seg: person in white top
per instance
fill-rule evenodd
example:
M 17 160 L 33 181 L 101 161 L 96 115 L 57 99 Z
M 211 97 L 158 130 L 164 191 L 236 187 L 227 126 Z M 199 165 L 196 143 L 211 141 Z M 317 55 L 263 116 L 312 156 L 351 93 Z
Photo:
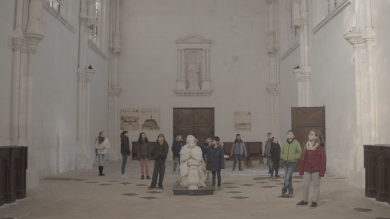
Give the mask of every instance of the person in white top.
M 96 139 L 95 148 L 97 149 L 97 153 L 99 164 L 99 176 L 105 176 L 105 174 L 103 174 L 103 170 L 104 162 L 107 156 L 107 151 L 110 147 L 110 144 L 107 138 L 105 138 L 105 136 L 103 132 L 100 132 L 97 141 Z

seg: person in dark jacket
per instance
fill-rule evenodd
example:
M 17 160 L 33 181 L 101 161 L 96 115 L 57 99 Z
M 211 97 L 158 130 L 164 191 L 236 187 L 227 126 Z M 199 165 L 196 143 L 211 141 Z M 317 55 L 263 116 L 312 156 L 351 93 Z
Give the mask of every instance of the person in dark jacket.
M 275 170 L 275 177 L 280 177 L 278 174 L 279 164 L 280 160 L 280 156 L 281 148 L 276 138 L 274 137 L 273 137 L 269 140 L 271 141 L 270 156 L 271 154 L 273 165 L 272 163 L 271 177 L 273 177 L 273 174 Z
M 125 167 L 127 163 L 127 159 L 130 155 L 131 153 L 129 144 L 129 140 L 128 135 L 129 135 L 128 131 L 124 131 L 120 134 L 121 140 L 121 153 L 123 158 L 122 161 L 122 167 L 121 169 L 122 173 L 121 177 L 124 178 L 129 178 L 123 174 L 125 174 Z
M 217 191 L 221 191 L 221 169 L 225 169 L 225 165 L 224 152 L 220 144 L 220 137 L 216 136 L 212 138 L 212 142 L 213 146 L 209 146 L 207 149 L 207 170 L 211 171 L 212 173 L 212 186 L 215 187 L 216 181 L 216 176 L 218 179 L 218 184 Z
M 241 139 L 241 138 L 240 134 L 237 134 L 236 137 L 235 141 L 233 143 L 230 156 L 233 156 L 234 154 L 234 160 L 232 172 L 233 171 L 234 173 L 237 161 L 239 162 L 239 171 L 243 171 L 242 166 L 242 157 L 243 155 L 247 156 L 247 152 L 245 144 Z
M 173 142 L 172 147 L 172 151 L 174 155 L 174 159 L 173 174 L 176 174 L 176 170 L 178 163 L 180 168 L 180 152 L 182 148 L 185 144 L 181 137 L 181 134 L 176 134 L 176 140 Z M 180 173 L 180 169 L 179 170 L 179 175 Z
M 166 140 L 165 141 L 165 137 L 161 132 L 158 136 L 158 138 L 155 143 L 154 146 L 153 152 L 155 161 L 151 185 L 148 189 L 151 190 L 156 188 L 157 182 L 157 178 L 159 178 L 158 187 L 158 188 L 163 190 L 164 189 L 162 184 L 164 179 L 166 163 L 164 162 L 166 161 L 169 148 L 169 146 Z
M 207 170 L 207 155 L 208 147 L 212 146 L 212 137 L 207 137 L 205 144 L 204 142 L 204 147 L 200 147 L 202 148 L 203 158 L 206 166 L 205 167 L 206 180 L 209 181 L 210 179 L 210 175 L 211 171 Z M 199 143 L 198 144 L 199 146 Z
M 309 189 L 311 181 L 313 181 L 314 192 L 313 197 L 313 201 L 310 208 L 316 208 L 318 199 L 320 194 L 320 182 L 326 171 L 326 154 L 325 143 L 319 130 L 312 130 L 309 134 L 308 139 L 303 146 L 304 146 L 300 161 L 300 169 L 299 171 L 300 175 L 303 175 L 303 187 L 302 191 L 303 195 L 303 198 L 301 202 L 296 205 L 299 206 L 308 206 L 308 201 Z
M 148 139 L 145 133 L 143 132 L 141 132 L 139 136 L 138 143 L 138 145 L 137 156 L 140 162 L 141 166 L 141 179 L 144 179 L 144 167 L 146 170 L 146 178 L 149 179 L 150 179 L 148 166 L 148 161 L 150 158 L 150 148 Z

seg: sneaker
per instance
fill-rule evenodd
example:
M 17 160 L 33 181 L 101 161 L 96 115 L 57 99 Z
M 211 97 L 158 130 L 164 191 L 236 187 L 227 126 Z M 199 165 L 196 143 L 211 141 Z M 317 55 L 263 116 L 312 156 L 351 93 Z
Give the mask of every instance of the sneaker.
M 243 171 L 242 167 L 241 169 L 240 167 L 239 171 Z
M 271 174 L 270 177 L 273 177 L 273 174 Z
M 232 169 L 232 172 L 235 172 L 235 169 Z
M 310 206 L 311 210 L 313 208 L 316 208 L 318 206 L 317 203 L 318 202 L 312 202 L 312 204 Z
M 268 174 L 271 174 L 271 172 L 268 172 Z
M 282 177 L 279 175 L 275 175 L 275 177 Z
M 177 172 L 173 171 L 173 175 L 177 174 L 175 173 Z
M 210 178 L 205 179 L 208 181 L 210 181 Z
M 282 193 L 281 197 L 288 197 L 287 194 L 283 193 Z
M 217 191 L 221 191 L 221 187 L 219 185 L 217 188 Z
M 151 186 L 147 188 L 150 190 L 156 189 L 156 187 L 153 187 Z
M 143 176 L 142 174 L 141 179 L 144 179 L 144 175 Z
M 121 175 L 121 178 L 127 178 L 129 177 L 125 175 Z
M 164 190 L 164 187 L 163 186 L 159 186 L 158 189 Z
M 146 179 L 151 179 L 149 175 L 148 176 L 147 174 Z
M 293 193 L 289 193 L 285 196 L 289 197 L 293 197 Z
M 304 206 L 308 205 L 308 204 L 307 200 L 306 202 L 302 200 L 300 203 L 296 204 L 296 206 Z

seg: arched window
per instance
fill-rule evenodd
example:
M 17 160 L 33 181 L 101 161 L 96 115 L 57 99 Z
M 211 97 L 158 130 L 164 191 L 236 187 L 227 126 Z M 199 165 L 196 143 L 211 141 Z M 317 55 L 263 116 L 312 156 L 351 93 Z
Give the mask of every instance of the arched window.
M 60 9 L 61 3 L 60 5 L 61 0 L 49 0 L 49 4 L 51 8 L 52 7 L 57 13 L 60 13 Z

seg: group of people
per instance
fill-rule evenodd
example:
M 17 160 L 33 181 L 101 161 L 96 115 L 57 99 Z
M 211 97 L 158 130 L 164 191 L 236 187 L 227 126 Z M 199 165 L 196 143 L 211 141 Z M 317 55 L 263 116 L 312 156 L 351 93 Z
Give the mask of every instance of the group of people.
M 294 132 L 290 129 L 287 133 L 287 140 L 281 148 L 277 140 L 271 133 L 267 133 L 267 140 L 265 146 L 264 155 L 268 160 L 270 177 L 281 177 L 278 173 L 279 167 L 279 162 L 283 161 L 285 173 L 284 185 L 282 189 L 282 197 L 290 197 L 294 195 L 294 191 L 292 181 L 292 177 L 296 164 L 299 159 L 299 175 L 303 175 L 303 200 L 296 206 L 304 206 L 308 205 L 308 199 L 310 183 L 313 181 L 314 193 L 311 209 L 316 207 L 320 192 L 320 182 L 326 171 L 326 157 L 325 142 L 320 131 L 316 130 L 311 130 L 308 135 L 308 139 L 303 144 L 303 150 L 300 144 L 295 138 Z M 152 152 L 154 155 L 154 167 L 151 184 L 148 189 L 163 189 L 163 183 L 169 146 L 163 134 L 159 134 L 151 153 L 148 139 L 144 131 L 139 134 L 137 155 L 140 161 L 141 167 L 141 179 L 144 179 L 144 169 L 146 169 L 146 178 L 150 180 L 148 164 Z M 196 138 L 197 145 L 202 149 L 204 162 L 206 163 L 205 172 L 207 182 L 212 172 L 212 185 L 214 189 L 217 183 L 217 191 L 221 191 L 221 169 L 225 169 L 225 156 L 219 136 L 207 138 L 204 144 L 200 143 Z M 104 164 L 110 144 L 103 132 L 100 132 L 95 144 L 96 152 L 99 163 L 99 176 L 104 176 L 103 170 Z M 233 170 L 234 173 L 237 162 L 239 163 L 239 171 L 243 170 L 241 164 L 243 155 L 247 156 L 247 152 L 245 144 L 241 139 L 240 134 L 237 134 L 231 150 L 230 156 L 234 157 Z M 180 134 L 176 134 L 176 138 L 172 145 L 172 150 L 174 158 L 173 174 L 180 173 L 180 152 L 185 143 L 182 139 Z M 121 153 L 123 157 L 122 164 L 122 178 L 129 178 L 125 175 L 125 168 L 128 158 L 131 154 L 128 136 L 128 131 L 123 131 L 120 136 L 121 138 Z M 219 180 L 216 184 L 216 178 Z
M 314 208 L 318 206 L 317 202 L 320 194 L 320 185 L 321 177 L 324 177 L 326 169 L 326 156 L 325 143 L 319 130 L 311 130 L 308 135 L 308 139 L 303 144 L 303 150 L 300 144 L 295 138 L 294 132 L 290 129 L 287 133 L 287 140 L 281 149 L 277 139 L 270 133 L 267 134 L 268 139 L 267 139 L 264 152 L 264 157 L 268 158 L 269 168 L 269 172 L 271 176 L 280 177 L 278 174 L 279 162 L 283 161 L 285 173 L 284 185 L 282 189 L 282 197 L 290 197 L 294 195 L 294 191 L 292 181 L 292 177 L 296 164 L 299 159 L 299 175 L 303 175 L 302 191 L 303 195 L 303 200 L 296 206 L 308 206 L 308 201 L 309 189 L 311 181 L 313 181 L 314 192 L 312 204 L 311 203 L 310 208 Z

